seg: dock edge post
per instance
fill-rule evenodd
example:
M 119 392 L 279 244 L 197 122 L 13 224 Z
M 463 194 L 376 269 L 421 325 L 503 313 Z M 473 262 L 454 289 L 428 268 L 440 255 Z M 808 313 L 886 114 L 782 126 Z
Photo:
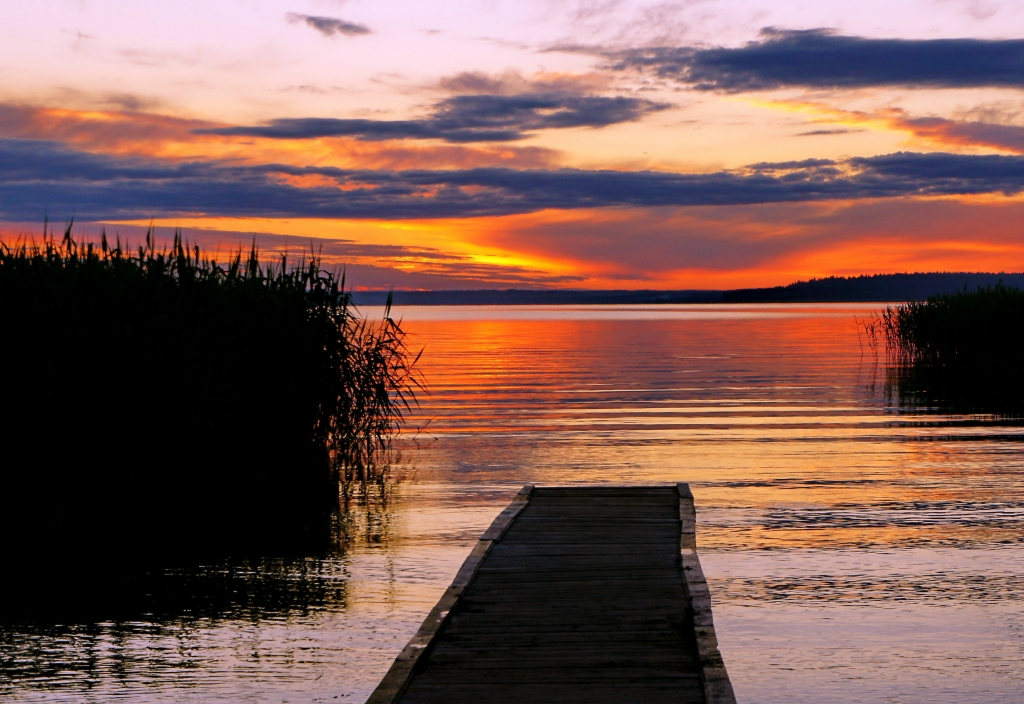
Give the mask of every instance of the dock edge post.
M 459 570 L 454 580 L 428 615 L 419 629 L 398 656 L 380 683 L 365 704 L 396 704 L 409 685 L 420 658 L 431 649 L 435 638 L 441 631 L 493 545 L 503 537 L 516 517 L 528 504 L 534 485 L 528 483 L 518 493 L 515 498 L 494 520 L 490 526 L 483 534 Z
M 712 616 L 710 591 L 697 554 L 696 531 L 696 513 L 693 495 L 687 483 L 679 482 L 677 486 L 679 497 L 679 515 L 681 523 L 681 533 L 680 544 L 681 564 L 686 590 L 690 598 L 693 611 L 693 621 L 706 700 L 707 704 L 736 704 L 735 694 L 719 649 Z

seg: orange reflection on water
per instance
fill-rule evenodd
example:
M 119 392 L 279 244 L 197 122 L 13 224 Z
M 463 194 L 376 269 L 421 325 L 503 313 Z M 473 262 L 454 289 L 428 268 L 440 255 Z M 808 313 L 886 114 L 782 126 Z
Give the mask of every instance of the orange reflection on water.
M 993 419 L 960 419 L 893 407 L 880 395 L 879 368 L 858 337 L 855 317 L 867 317 L 877 305 L 813 305 L 805 306 L 692 306 L 409 308 L 402 312 L 416 346 L 424 346 L 423 371 L 432 390 L 419 412 L 434 439 L 427 448 L 411 456 L 419 482 L 440 485 L 456 493 L 478 486 L 513 486 L 528 482 L 692 482 L 702 516 L 700 542 L 709 549 L 734 550 L 823 546 L 893 546 L 995 542 L 1020 533 L 1020 509 L 1003 504 L 1019 481 L 1017 473 L 993 475 L 991 458 L 1017 446 L 1018 428 Z
M 458 545 L 462 555 L 517 488 L 525 483 L 690 482 L 698 507 L 698 544 L 712 591 L 719 642 L 741 702 L 961 701 L 1012 702 L 1020 700 L 1024 623 L 1024 464 L 1019 423 L 991 416 L 961 417 L 893 406 L 884 395 L 884 372 L 859 338 L 854 317 L 864 318 L 878 306 L 822 305 L 818 306 L 700 306 L 412 308 L 401 311 L 417 345 L 425 346 L 423 369 L 432 391 L 420 411 L 434 440 L 420 436 L 421 449 L 409 453 L 416 479 L 401 490 L 397 513 L 415 507 L 417 523 L 398 535 L 397 546 Z

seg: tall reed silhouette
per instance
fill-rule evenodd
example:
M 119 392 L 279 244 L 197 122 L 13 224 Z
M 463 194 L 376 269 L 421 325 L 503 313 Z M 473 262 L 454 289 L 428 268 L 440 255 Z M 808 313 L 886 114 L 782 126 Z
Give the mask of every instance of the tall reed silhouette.
M 0 300 L 4 335 L 0 350 L 0 425 L 4 432 L 0 518 L 8 566 L 24 565 L 23 574 L 70 560 L 77 567 L 158 560 L 194 560 L 212 556 L 290 554 L 320 549 L 341 500 L 385 485 L 395 437 L 423 386 L 403 330 L 387 309 L 381 322 L 356 317 L 342 278 L 322 268 L 315 255 L 291 267 L 284 256 L 276 265 L 261 262 L 256 248 L 221 265 L 185 243 L 178 232 L 169 250 L 157 250 L 153 229 L 135 252 L 103 235 L 98 244 L 76 243 L 69 223 L 60 242 L 47 233 L 41 242 L 0 243 Z
M 924 301 L 890 306 L 862 327 L 871 339 L 879 335 L 884 339 L 891 387 L 902 401 L 909 403 L 933 403 L 954 410 L 969 411 L 1018 412 L 1024 408 L 1024 356 L 1021 352 L 1024 341 L 1024 290 L 1001 285 L 931 297 Z

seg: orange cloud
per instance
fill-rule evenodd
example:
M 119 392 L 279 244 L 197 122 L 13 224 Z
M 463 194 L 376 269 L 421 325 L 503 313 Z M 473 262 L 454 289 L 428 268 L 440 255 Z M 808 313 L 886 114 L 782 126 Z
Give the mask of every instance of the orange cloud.
M 777 285 L 814 277 L 919 271 L 1024 271 L 1024 243 L 1020 237 L 1020 223 L 1024 218 L 1024 200 L 988 197 L 984 198 L 904 199 L 852 202 L 798 203 L 740 206 L 551 212 L 492 219 L 487 227 L 479 227 L 480 243 L 547 261 L 585 277 L 585 286 L 602 288 L 709 288 Z
M 909 132 L 915 137 L 948 147 L 979 147 L 1019 154 L 1024 153 L 1024 127 L 1020 126 L 976 121 L 957 121 L 934 117 L 926 118 L 911 118 L 900 110 L 892 110 L 888 122 L 891 128 Z
M 269 221 L 257 225 L 265 232 L 292 233 L 293 251 L 308 250 L 310 241 L 359 243 L 370 248 L 337 250 L 334 260 L 439 276 L 432 287 L 458 288 L 470 285 L 459 270 L 474 280 L 471 286 L 545 286 L 600 288 L 728 288 L 777 285 L 814 277 L 919 271 L 1024 271 L 1024 248 L 1019 223 L 1024 221 L 1024 200 L 987 196 L 967 198 L 902 199 L 849 202 L 789 203 L 761 205 L 598 209 L 574 211 L 549 211 L 513 216 L 403 222 Z M 239 229 L 258 227 L 254 222 L 223 219 L 180 223 L 208 228 Z M 356 275 L 350 279 L 356 286 L 403 285 L 401 275 L 382 285 L 387 276 L 375 275 L 371 283 L 363 284 Z M 235 248 L 245 237 L 220 235 Z M 402 246 L 401 253 L 380 246 Z M 441 255 L 452 259 L 439 265 Z
M 168 144 L 198 141 L 190 132 L 195 129 L 207 128 L 215 124 L 206 121 L 185 119 L 140 112 L 118 111 L 89 111 L 58 109 L 6 104 L 0 106 L 0 136 L 10 138 L 55 140 L 89 151 L 101 151 L 117 154 L 141 154 L 153 156 L 167 156 L 160 147 Z
M 755 104 L 791 112 L 807 113 L 814 116 L 813 121 L 835 126 L 904 132 L 915 138 L 944 148 L 963 149 L 981 149 L 1018 154 L 1024 153 L 1024 126 L 981 121 L 955 120 L 938 117 L 913 117 L 903 109 L 889 108 L 872 112 L 845 110 L 814 102 L 756 101 Z
M 261 138 L 195 134 L 194 130 L 220 127 L 224 124 L 135 111 L 90 111 L 44 108 L 21 105 L 0 104 L 0 138 L 54 140 L 87 152 L 184 160 L 227 160 L 244 164 L 279 163 L 300 166 L 314 165 L 356 169 L 449 169 L 498 166 L 517 168 L 537 168 L 555 165 L 562 159 L 556 150 L 540 147 L 501 145 L 459 145 L 387 141 L 371 142 L 348 138 L 328 138 L 295 142 Z

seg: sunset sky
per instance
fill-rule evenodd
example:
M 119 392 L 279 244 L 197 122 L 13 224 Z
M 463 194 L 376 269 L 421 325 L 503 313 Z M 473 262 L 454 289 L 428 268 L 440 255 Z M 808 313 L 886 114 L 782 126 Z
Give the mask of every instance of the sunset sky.
M 663 2 L 310 0 L 147 3 L 107 0 L 5 2 L 0 30 L 0 233 L 6 241 L 41 232 L 44 211 L 58 225 L 72 216 L 82 237 L 106 230 L 134 242 L 152 221 L 164 237 L 180 226 L 190 240 L 221 256 L 255 237 L 263 251 L 300 254 L 314 246 L 329 263 L 345 264 L 349 283 L 360 288 L 721 288 L 783 284 L 812 277 L 905 271 L 1024 271 L 1024 3 L 989 0 L 882 1 L 702 0 Z

